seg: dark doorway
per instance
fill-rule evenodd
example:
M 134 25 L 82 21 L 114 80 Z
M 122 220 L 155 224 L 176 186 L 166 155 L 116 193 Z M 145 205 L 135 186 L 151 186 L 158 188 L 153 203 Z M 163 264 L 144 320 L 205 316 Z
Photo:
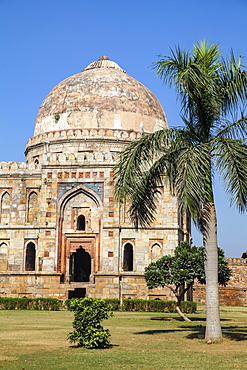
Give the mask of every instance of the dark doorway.
M 71 281 L 74 282 L 89 282 L 89 278 L 91 273 L 91 258 L 88 252 L 86 252 L 81 246 L 71 255 L 70 260 L 70 269 Z
M 133 248 L 132 244 L 128 243 L 127 243 L 124 248 L 123 268 L 124 271 L 133 271 Z
M 68 291 L 68 299 L 75 298 L 84 298 L 86 295 L 86 288 L 76 288 L 72 291 Z
M 25 271 L 35 271 L 35 261 L 36 255 L 35 246 L 33 242 L 29 242 L 26 248 Z
M 85 231 L 86 224 L 85 217 L 86 216 L 80 215 L 77 220 L 77 230 L 80 230 Z

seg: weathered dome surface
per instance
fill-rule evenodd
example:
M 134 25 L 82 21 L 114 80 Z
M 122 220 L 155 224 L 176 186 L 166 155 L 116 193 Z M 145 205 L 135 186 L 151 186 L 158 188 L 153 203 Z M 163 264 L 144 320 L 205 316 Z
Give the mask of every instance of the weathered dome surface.
M 114 62 L 103 56 L 97 61 L 90 64 L 80 73 L 74 75 L 66 79 L 54 87 L 44 100 L 39 110 L 36 122 L 34 136 L 47 132 L 67 129 L 88 128 L 119 129 L 151 132 L 162 127 L 167 127 L 166 118 L 163 110 L 158 100 L 151 91 L 138 81 L 130 76 Z

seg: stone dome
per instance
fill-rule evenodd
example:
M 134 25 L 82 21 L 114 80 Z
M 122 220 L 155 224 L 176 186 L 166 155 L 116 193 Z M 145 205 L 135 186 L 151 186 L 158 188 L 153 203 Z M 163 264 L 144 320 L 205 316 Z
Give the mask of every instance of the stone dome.
M 54 87 L 44 100 L 39 110 L 35 126 L 34 137 L 46 132 L 73 129 L 94 128 L 142 131 L 151 132 L 167 125 L 165 114 L 158 100 L 152 92 L 141 83 L 129 75 L 114 62 L 110 61 L 108 57 L 102 56 L 99 60 L 90 64 L 80 73 L 74 75 L 66 79 Z

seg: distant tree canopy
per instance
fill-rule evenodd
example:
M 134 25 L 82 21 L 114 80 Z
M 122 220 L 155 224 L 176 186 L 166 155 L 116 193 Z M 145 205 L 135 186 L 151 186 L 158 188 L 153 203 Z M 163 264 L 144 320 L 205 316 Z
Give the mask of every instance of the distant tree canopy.
M 185 319 L 179 308 L 182 299 L 184 295 L 191 287 L 196 279 L 202 284 L 206 283 L 205 277 L 204 260 L 204 247 L 190 246 L 185 241 L 181 245 L 176 247 L 174 251 L 174 256 L 168 255 L 164 256 L 160 259 L 146 267 L 144 273 L 147 285 L 149 289 L 160 287 L 168 287 L 174 294 L 177 300 L 177 312 Z M 230 278 L 231 272 L 228 266 L 227 262 L 224 258 L 224 251 L 218 247 L 218 285 L 226 286 Z

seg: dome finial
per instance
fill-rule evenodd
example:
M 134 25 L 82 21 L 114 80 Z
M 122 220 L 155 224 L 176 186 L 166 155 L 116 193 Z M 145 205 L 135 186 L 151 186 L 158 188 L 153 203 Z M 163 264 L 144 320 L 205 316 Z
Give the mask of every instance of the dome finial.
M 109 57 L 107 56 L 101 55 L 103 56 L 100 56 L 99 60 L 109 60 Z
M 126 73 L 118 64 L 110 60 L 108 56 L 107 56 L 104 55 L 100 56 L 98 60 L 89 64 L 83 71 L 86 71 L 92 69 L 113 69 L 121 71 L 125 73 Z

